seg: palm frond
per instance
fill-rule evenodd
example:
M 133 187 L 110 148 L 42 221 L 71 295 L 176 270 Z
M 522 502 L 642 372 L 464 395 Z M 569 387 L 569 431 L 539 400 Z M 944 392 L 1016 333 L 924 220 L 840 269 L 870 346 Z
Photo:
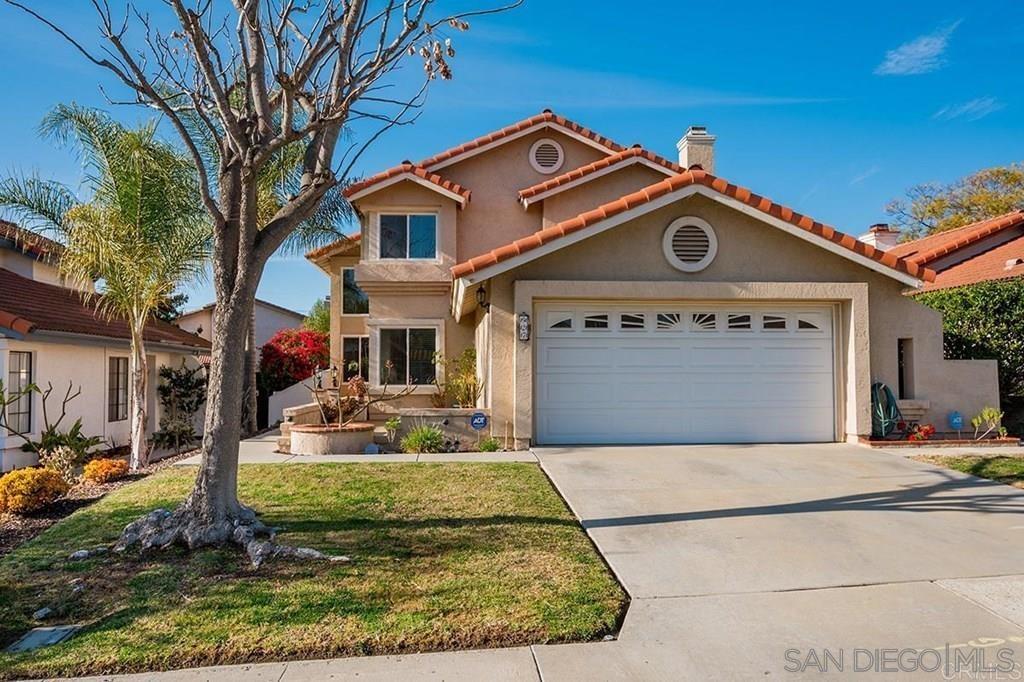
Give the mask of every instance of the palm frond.
M 70 189 L 58 182 L 43 180 L 37 176 L 8 177 L 0 181 L 0 207 L 15 215 L 27 228 L 42 232 L 52 233 L 59 238 L 63 237 L 66 213 L 79 202 Z

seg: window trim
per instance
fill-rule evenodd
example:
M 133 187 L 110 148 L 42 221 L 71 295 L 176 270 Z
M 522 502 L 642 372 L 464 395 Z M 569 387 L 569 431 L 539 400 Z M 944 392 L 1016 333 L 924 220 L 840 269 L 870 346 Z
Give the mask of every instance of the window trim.
M 380 370 L 380 331 L 384 329 L 421 329 L 432 328 L 435 332 L 435 352 L 445 354 L 445 323 L 443 319 L 435 318 L 428 318 L 374 319 L 370 318 L 367 322 L 367 329 L 370 340 L 369 348 L 370 356 L 369 369 L 370 377 L 368 383 L 371 391 L 379 392 L 383 387 L 379 382 Z M 437 387 L 432 383 L 413 386 L 413 393 L 426 394 L 437 393 Z M 438 383 L 443 384 L 445 379 L 443 363 L 435 363 L 435 375 Z M 397 386 L 405 387 L 404 384 L 390 384 L 389 391 L 393 390 Z
M 346 339 L 367 339 L 366 359 L 367 373 L 370 374 L 370 359 L 371 353 L 369 345 L 370 334 L 342 334 L 340 338 L 341 361 L 342 365 L 341 370 L 340 381 L 345 383 L 345 343 Z M 360 342 L 359 354 L 362 356 L 362 344 Z M 357 363 L 362 367 L 362 358 L 361 356 Z M 363 378 L 369 383 L 369 376 Z
M 371 251 L 371 260 L 384 263 L 441 263 L 440 244 L 440 211 L 434 210 L 413 209 L 396 207 L 397 208 L 380 208 L 375 211 L 372 218 L 374 238 Z M 381 258 L 381 219 L 382 215 L 406 215 L 406 230 L 407 240 L 406 251 L 408 255 L 408 232 L 410 228 L 410 222 L 408 218 L 412 216 L 430 216 L 434 217 L 435 256 L 431 258 Z
M 347 313 L 344 311 L 345 303 L 345 282 L 344 280 L 346 271 L 352 271 L 354 279 L 355 266 L 345 266 L 341 268 L 341 279 L 340 283 L 341 287 L 341 298 L 340 315 L 347 317 L 368 317 L 369 312 L 363 313 Z M 369 305 L 369 297 L 363 290 L 363 294 L 367 299 L 367 308 Z M 358 283 L 355 284 L 358 288 Z
M 11 364 L 10 356 L 14 354 L 25 355 L 28 359 L 28 384 L 35 384 L 36 356 L 36 352 L 29 350 L 21 350 L 11 349 L 8 353 L 4 367 L 4 374 L 5 386 L 9 391 L 11 387 Z M 26 412 L 18 412 L 17 415 L 27 415 L 28 419 L 28 429 L 22 432 L 26 434 L 35 434 L 35 419 L 36 415 L 35 404 L 35 393 L 30 392 L 26 395 L 28 407 Z M 5 413 L 4 418 L 6 423 L 11 415 Z M 19 390 L 25 387 L 20 386 Z
M 106 414 L 107 422 L 112 424 L 127 421 L 129 417 L 130 409 L 130 394 L 129 390 L 130 374 L 130 364 L 128 356 L 110 355 L 106 357 L 108 361 L 107 374 L 107 410 Z M 123 360 L 124 364 L 124 383 L 123 387 L 124 403 L 124 417 L 116 417 L 112 412 L 112 408 L 121 406 L 120 399 L 116 405 L 112 401 L 115 388 L 112 382 L 114 376 L 112 364 L 116 361 L 119 365 Z M 118 389 L 123 388 L 118 385 Z M 120 371 L 117 376 L 120 377 Z

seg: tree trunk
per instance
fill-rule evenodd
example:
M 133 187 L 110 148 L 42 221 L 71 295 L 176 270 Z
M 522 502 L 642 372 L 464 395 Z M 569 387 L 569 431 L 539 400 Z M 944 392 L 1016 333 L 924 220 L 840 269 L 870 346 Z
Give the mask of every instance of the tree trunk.
M 146 434 L 147 410 L 146 400 L 147 382 L 147 359 L 141 330 L 133 328 L 132 332 L 129 364 L 130 386 L 130 403 L 129 407 L 131 424 L 130 447 L 130 467 L 134 472 L 148 465 L 149 449 Z
M 249 319 L 246 343 L 244 378 L 245 383 L 242 425 L 242 433 L 246 438 L 254 435 L 258 430 L 258 407 L 257 374 L 258 365 L 257 360 L 258 352 L 255 341 L 255 306 Z

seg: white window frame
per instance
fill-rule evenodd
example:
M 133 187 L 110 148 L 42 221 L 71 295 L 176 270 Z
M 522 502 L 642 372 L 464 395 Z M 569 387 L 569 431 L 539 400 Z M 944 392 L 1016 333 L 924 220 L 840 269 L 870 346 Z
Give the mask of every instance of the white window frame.
M 341 298 L 340 315 L 347 317 L 367 317 L 370 313 L 346 313 L 344 310 L 344 304 L 345 300 L 344 293 L 344 288 L 345 284 L 344 279 L 346 271 L 350 271 L 355 272 L 355 266 L 346 266 L 341 268 Z M 367 302 L 369 298 L 367 294 Z
M 440 212 L 436 210 L 427 210 L 396 207 L 394 208 L 381 208 L 374 211 L 372 218 L 374 240 L 372 240 L 370 259 L 374 261 L 386 263 L 419 262 L 424 263 L 441 263 L 440 246 Z M 408 231 L 410 227 L 409 216 L 433 216 L 435 220 L 435 255 L 431 258 L 381 258 L 381 215 L 403 215 L 407 217 L 407 254 L 408 252 Z
M 344 382 L 345 369 L 345 339 L 367 339 L 369 345 L 370 334 L 342 334 L 340 340 L 341 360 L 342 364 L 339 381 Z M 370 373 L 370 359 L 372 355 L 368 344 L 367 349 L 367 372 Z M 360 355 L 358 363 L 362 364 L 362 347 L 361 343 L 359 351 Z M 366 378 L 369 383 L 369 376 Z
M 7 349 L 3 370 L 2 378 L 6 388 L 10 390 L 9 374 L 11 366 L 10 355 L 16 353 L 28 354 L 30 363 L 29 384 L 38 383 L 37 360 L 37 352 L 16 347 Z M 37 435 L 38 406 L 36 399 L 36 393 L 30 392 L 26 397 L 29 402 L 29 428 L 24 435 Z M 7 436 L 13 439 L 13 435 L 9 433 L 3 433 L 0 437 Z M 5 421 L 8 415 L 4 415 Z
M 435 352 L 445 354 L 445 324 L 443 319 L 432 318 L 426 319 L 410 318 L 412 319 L 385 319 L 369 320 L 366 325 L 370 339 L 369 350 L 370 354 L 369 365 L 369 385 L 371 390 L 379 391 L 384 387 L 379 383 L 380 369 L 380 331 L 386 329 L 421 329 L 432 328 L 435 332 Z M 413 386 L 413 393 L 437 393 L 437 387 L 433 384 Z M 435 363 L 435 374 L 438 383 L 444 384 L 444 363 Z M 390 384 L 388 390 L 400 390 L 406 384 Z

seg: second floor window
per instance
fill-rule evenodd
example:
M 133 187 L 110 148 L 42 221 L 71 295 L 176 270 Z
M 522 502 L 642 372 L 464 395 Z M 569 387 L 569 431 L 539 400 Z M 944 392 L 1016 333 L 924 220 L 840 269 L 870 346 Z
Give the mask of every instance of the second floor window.
M 437 216 L 433 214 L 380 214 L 379 255 L 381 259 L 421 259 L 432 260 L 437 257 Z
M 355 277 L 355 270 L 352 268 L 343 268 L 343 302 L 342 313 L 346 315 L 364 315 L 368 314 L 368 300 L 367 296 L 360 288 L 356 282 Z

